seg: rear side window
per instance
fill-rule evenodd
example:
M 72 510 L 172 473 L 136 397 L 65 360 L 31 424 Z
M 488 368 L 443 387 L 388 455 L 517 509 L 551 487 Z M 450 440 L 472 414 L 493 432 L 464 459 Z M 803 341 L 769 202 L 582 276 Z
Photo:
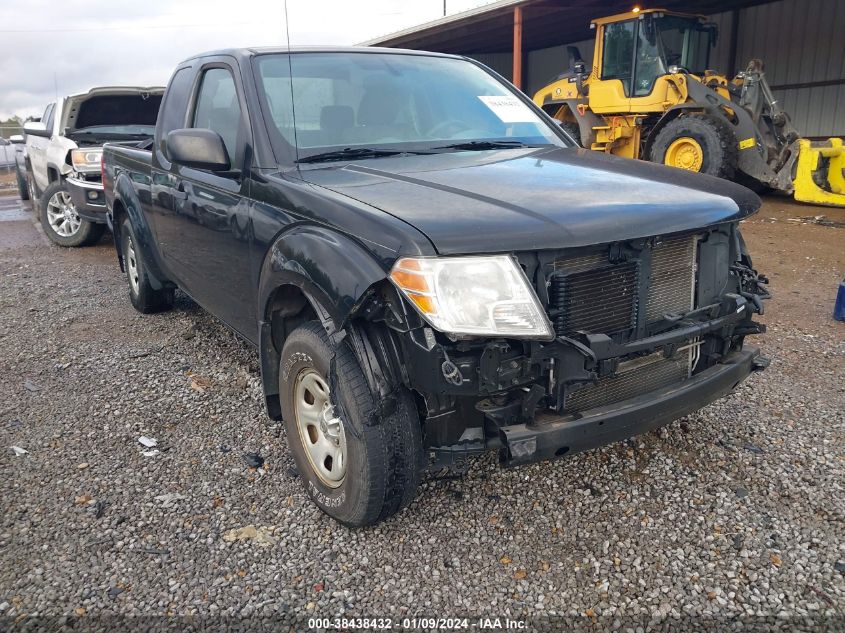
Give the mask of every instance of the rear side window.
M 221 135 L 231 160 L 235 159 L 238 144 L 241 118 L 241 111 L 234 79 L 228 70 L 221 68 L 212 68 L 204 72 L 197 98 L 192 127 L 210 129 Z
M 182 68 L 175 73 L 166 91 L 164 103 L 158 123 L 159 127 L 157 133 L 160 143 L 160 150 L 167 156 L 164 140 L 170 131 L 184 127 L 188 102 L 191 91 L 193 74 L 191 68 Z

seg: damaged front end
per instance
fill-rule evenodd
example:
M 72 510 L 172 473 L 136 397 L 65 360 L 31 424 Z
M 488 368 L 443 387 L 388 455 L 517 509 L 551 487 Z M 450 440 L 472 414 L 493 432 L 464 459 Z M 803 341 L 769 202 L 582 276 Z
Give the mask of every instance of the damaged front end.
M 727 223 L 693 232 L 632 240 L 576 249 L 515 254 L 520 267 L 531 283 L 554 331 L 552 340 L 447 336 L 430 326 L 394 288 L 386 285 L 366 302 L 358 317 L 383 324 L 384 335 L 365 343 L 379 349 L 381 358 L 393 358 L 396 375 L 420 396 L 430 468 L 458 465 L 466 456 L 497 448 L 503 465 L 515 465 L 565 455 L 636 435 L 686 415 L 729 392 L 749 374 L 769 364 L 755 348 L 744 348 L 745 336 L 766 331 L 752 316 L 763 312 L 767 280 L 754 270 L 736 223 Z

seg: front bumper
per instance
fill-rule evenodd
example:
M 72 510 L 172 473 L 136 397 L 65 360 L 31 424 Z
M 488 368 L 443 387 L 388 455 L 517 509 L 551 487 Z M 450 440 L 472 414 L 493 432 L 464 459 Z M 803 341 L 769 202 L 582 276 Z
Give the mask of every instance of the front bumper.
M 69 176 L 66 180 L 69 192 L 74 203 L 77 212 L 82 218 L 95 223 L 107 223 L 106 215 L 107 209 L 105 201 L 103 186 L 101 182 L 87 181 Z
M 767 366 L 768 361 L 760 355 L 759 349 L 749 347 L 726 356 L 722 362 L 699 373 L 681 383 L 675 384 L 620 402 L 588 410 L 579 415 L 552 416 L 540 415 L 530 424 L 519 424 L 499 427 L 500 451 L 500 463 L 509 466 L 545 460 L 590 449 L 632 437 L 667 424 L 699 409 L 730 392 L 751 373 Z

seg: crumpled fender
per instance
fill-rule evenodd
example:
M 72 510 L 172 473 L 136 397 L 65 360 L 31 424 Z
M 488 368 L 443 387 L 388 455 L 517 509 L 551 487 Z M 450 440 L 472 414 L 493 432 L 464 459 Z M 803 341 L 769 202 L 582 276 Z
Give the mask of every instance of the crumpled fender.
M 259 313 L 264 321 L 269 299 L 274 290 L 283 285 L 294 285 L 302 291 L 327 325 L 327 318 L 336 329 L 341 327 L 364 294 L 373 284 L 386 278 L 387 274 L 378 262 L 353 240 L 328 228 L 312 225 L 300 225 L 279 236 L 267 252 L 261 269 L 259 287 Z
M 353 240 L 328 228 L 314 225 L 299 225 L 280 235 L 266 253 L 260 273 L 258 300 L 259 326 L 259 350 L 262 383 L 267 413 L 272 419 L 281 419 L 281 411 L 278 397 L 279 355 L 273 340 L 272 325 L 269 319 L 268 310 L 272 295 L 280 286 L 291 285 L 300 289 L 316 312 L 329 333 L 334 333 L 345 325 L 350 315 L 372 285 L 386 278 L 386 272 L 379 263 Z

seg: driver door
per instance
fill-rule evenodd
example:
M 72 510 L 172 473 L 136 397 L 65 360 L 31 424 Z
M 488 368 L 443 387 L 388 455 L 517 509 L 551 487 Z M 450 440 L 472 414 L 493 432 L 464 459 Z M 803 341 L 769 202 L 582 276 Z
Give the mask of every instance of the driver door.
M 685 88 L 680 95 L 673 82 L 667 78 L 668 72 L 664 56 L 657 38 L 657 28 L 649 14 L 645 19 L 640 21 L 636 33 L 636 40 L 631 87 L 631 112 L 641 113 L 664 112 L 667 103 L 674 103 L 685 98 Z
M 600 80 L 590 83 L 589 98 L 590 109 L 599 114 L 623 114 L 631 111 L 631 84 L 633 76 L 633 63 L 636 40 L 637 22 L 633 20 L 604 24 L 600 36 L 602 44 L 598 61 L 600 71 Z

